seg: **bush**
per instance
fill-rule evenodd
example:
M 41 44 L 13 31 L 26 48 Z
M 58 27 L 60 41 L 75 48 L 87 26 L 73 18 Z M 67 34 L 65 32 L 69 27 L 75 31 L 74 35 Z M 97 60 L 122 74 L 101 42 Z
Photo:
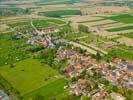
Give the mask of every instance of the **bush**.
M 10 64 L 10 68 L 14 68 L 16 66 L 14 64 Z

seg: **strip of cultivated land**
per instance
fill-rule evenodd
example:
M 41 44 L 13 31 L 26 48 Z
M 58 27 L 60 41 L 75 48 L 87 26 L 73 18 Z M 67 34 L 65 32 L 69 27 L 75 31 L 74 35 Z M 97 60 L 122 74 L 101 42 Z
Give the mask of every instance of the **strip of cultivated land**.
M 98 25 L 103 24 L 107 24 L 112 23 L 117 21 L 109 20 L 101 20 L 99 21 L 86 23 L 82 23 L 83 25 L 90 26 Z
M 104 17 L 104 18 L 113 20 L 119 22 L 127 24 L 133 23 L 133 16 L 129 14 L 122 14 L 118 15 L 109 17 Z
M 107 31 L 111 32 L 115 32 L 127 30 L 133 30 L 133 25 L 129 26 L 127 26 L 115 28 L 107 29 Z
M 102 25 L 99 27 L 104 28 L 115 27 L 119 26 L 124 25 L 126 24 L 120 23 L 113 23 L 111 24 Z
M 85 15 L 87 16 L 77 16 L 66 18 L 65 19 L 65 20 L 69 20 L 73 22 L 85 22 L 98 20 L 102 20 L 104 18 L 97 17 L 93 17 L 89 15 Z
M 69 43 L 76 47 L 79 47 L 85 50 L 88 50 L 86 51 L 92 54 L 97 54 L 97 52 L 95 50 L 91 49 L 90 48 L 79 43 L 73 42 L 72 41 L 70 42 Z
M 117 24 L 117 22 L 109 22 L 111 23 L 100 24 L 91 26 L 94 27 L 105 27 L 103 26 L 110 25 Z
M 120 34 L 126 37 L 133 38 L 133 32 L 129 32 L 131 33 Z
M 66 15 L 82 15 L 81 11 L 79 10 L 54 10 L 56 11 L 52 11 L 40 12 L 39 15 L 41 15 L 49 17 L 60 17 Z
M 123 27 L 124 30 L 124 27 L 132 26 L 133 28 L 133 24 L 132 23 L 130 24 L 125 24 L 116 26 L 118 25 L 114 26 L 112 26 L 104 28 L 104 29 L 108 30 L 109 29 L 114 29 L 112 28 L 116 29 L 114 28 L 119 28 Z

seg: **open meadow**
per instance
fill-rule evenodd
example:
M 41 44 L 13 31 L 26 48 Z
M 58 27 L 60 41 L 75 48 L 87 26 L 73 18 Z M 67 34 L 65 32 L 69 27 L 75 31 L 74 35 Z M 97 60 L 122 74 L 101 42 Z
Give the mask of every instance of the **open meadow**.
M 9 82 L 12 86 L 14 88 L 18 90 L 21 96 L 24 96 L 25 99 L 23 100 L 30 100 L 27 98 L 31 98 L 38 94 L 42 95 L 46 98 L 52 97 L 51 96 L 51 92 L 53 96 L 56 96 L 63 92 L 64 90 L 63 88 L 66 82 L 64 79 L 56 77 L 54 77 L 59 75 L 57 71 L 53 69 L 49 66 L 45 64 L 41 64 L 39 60 L 28 58 L 30 59 L 26 59 L 14 64 L 14 67 L 10 67 L 9 65 L 1 67 L 0 70 L 0 72 L 3 78 Z M 56 92 L 53 92 L 54 91 Z
M 15 40 L 11 37 L 13 37 L 13 33 L 4 33 L 0 34 L 0 66 L 2 66 L 6 64 L 10 64 L 16 62 L 17 60 L 21 60 L 26 58 L 30 56 L 29 55 L 28 52 L 25 51 L 29 48 L 31 48 L 29 47 L 31 46 L 26 44 L 27 39 L 24 38 L 19 40 Z

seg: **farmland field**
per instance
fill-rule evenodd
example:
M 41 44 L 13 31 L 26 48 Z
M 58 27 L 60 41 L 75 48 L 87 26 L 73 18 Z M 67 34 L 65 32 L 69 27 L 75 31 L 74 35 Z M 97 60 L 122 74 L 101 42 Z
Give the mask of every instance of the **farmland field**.
M 112 32 L 122 31 L 127 30 L 132 30 L 133 28 L 133 26 L 127 26 L 123 27 L 115 28 L 107 29 L 107 31 Z
M 44 16 L 51 17 L 59 17 L 67 15 L 82 15 L 81 11 L 79 10 L 54 10 L 56 11 L 52 11 L 40 12 L 39 14 Z
M 123 23 L 127 24 L 132 23 L 133 23 L 133 16 L 128 14 L 123 14 L 119 15 L 110 17 L 105 17 L 105 18 L 117 21 Z
M 46 0 L 46 1 L 37 2 L 36 5 L 40 6 L 41 5 L 53 5 L 64 4 L 68 4 L 66 5 L 70 4 L 74 4 L 76 2 L 74 1 L 69 1 L 65 0 L 67 1 L 63 1 L 57 0 L 59 1 L 54 1 L 54 0 L 49 2 L 49 1 Z
M 127 37 L 123 37 L 116 40 L 118 41 L 122 44 L 124 44 L 128 46 L 133 46 L 133 39 Z
M 57 96 L 64 92 L 64 88 L 63 88 L 66 83 L 66 80 L 62 79 L 58 79 L 40 88 L 25 95 L 24 96 L 24 100 L 29 100 L 29 98 L 33 97 L 37 94 L 39 94 L 43 96 L 44 96 L 44 98 L 45 100 L 49 100 L 51 96 L 54 97 L 52 96 L 57 97 L 59 97 Z
M 127 51 L 123 49 L 119 48 L 116 48 L 109 50 L 108 54 L 112 57 L 117 57 L 125 59 L 133 60 L 133 55 L 132 57 L 133 53 L 133 52 Z
M 84 23 L 91 22 L 95 22 L 100 21 L 105 19 L 99 19 L 97 20 L 93 20 L 83 21 L 77 22 L 80 23 Z
M 44 64 L 41 64 L 38 60 L 32 59 L 27 59 L 22 61 L 21 61 L 17 63 L 15 63 L 15 67 L 11 68 L 10 66 L 4 66 L 0 68 L 0 72 L 3 77 L 10 83 L 11 83 L 13 87 L 17 89 L 20 93 L 22 95 L 26 94 L 39 88 L 50 83 L 55 81 L 57 79 L 53 77 L 56 75 L 58 75 L 57 71 L 54 70 L 48 66 Z

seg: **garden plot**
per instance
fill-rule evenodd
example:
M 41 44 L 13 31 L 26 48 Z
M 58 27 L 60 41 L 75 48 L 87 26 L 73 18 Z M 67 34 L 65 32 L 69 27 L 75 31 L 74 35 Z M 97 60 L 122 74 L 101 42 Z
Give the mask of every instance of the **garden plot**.
M 116 40 L 122 44 L 124 44 L 128 46 L 133 46 L 133 39 L 127 37 L 123 37 Z

